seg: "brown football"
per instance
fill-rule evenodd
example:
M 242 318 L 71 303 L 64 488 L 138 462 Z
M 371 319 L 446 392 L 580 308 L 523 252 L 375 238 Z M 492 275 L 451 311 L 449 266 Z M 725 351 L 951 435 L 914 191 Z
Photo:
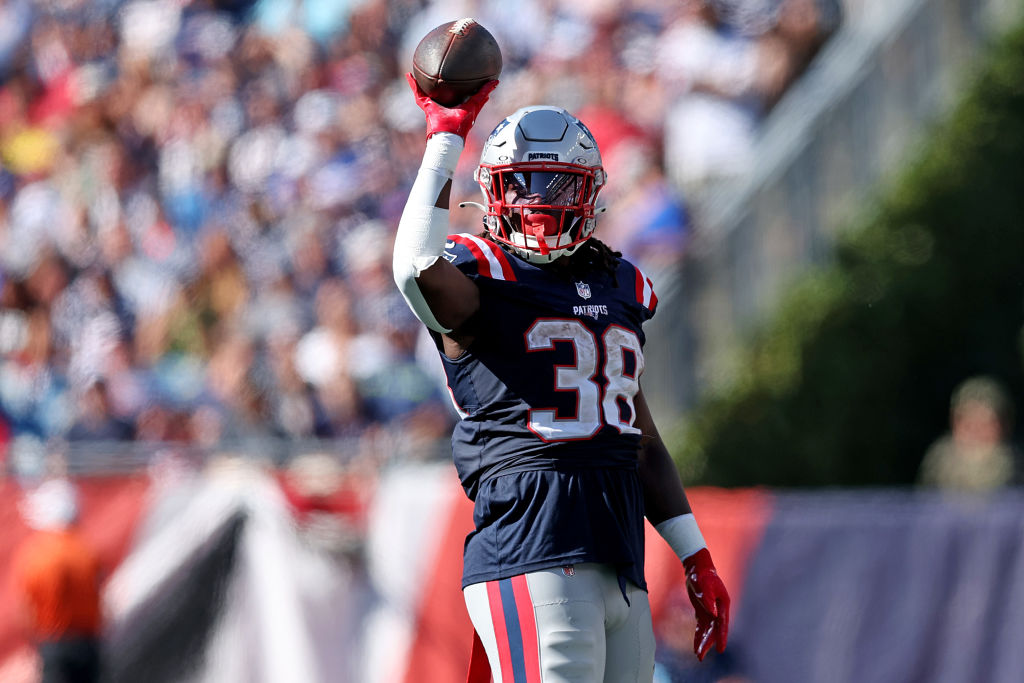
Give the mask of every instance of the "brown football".
M 456 106 L 474 93 L 485 83 L 498 77 L 502 67 L 502 56 L 497 42 L 490 32 L 472 18 L 465 18 L 443 24 L 430 31 L 419 43 L 414 51 L 412 73 L 421 90 L 432 99 L 445 106 Z

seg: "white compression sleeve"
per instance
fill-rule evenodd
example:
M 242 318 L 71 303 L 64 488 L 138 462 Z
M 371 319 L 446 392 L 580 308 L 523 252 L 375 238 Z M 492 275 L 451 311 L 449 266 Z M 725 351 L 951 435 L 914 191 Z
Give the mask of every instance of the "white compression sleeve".
M 706 547 L 706 543 L 694 517 L 692 513 L 677 516 L 664 521 L 655 526 L 655 530 L 664 538 L 678 557 L 683 560 Z
M 395 281 L 410 307 L 417 317 L 432 330 L 443 333 L 452 331 L 439 323 L 430 309 L 416 282 L 416 278 L 442 255 L 449 227 L 449 209 L 437 207 L 438 200 L 445 186 L 453 177 L 459 157 L 464 147 L 464 139 L 450 133 L 436 133 L 427 140 L 423 159 L 398 225 L 393 256 L 393 269 Z

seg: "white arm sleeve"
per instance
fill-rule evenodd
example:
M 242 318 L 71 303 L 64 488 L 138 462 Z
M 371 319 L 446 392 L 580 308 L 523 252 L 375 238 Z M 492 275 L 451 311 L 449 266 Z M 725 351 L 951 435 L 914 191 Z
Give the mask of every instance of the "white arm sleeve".
M 416 278 L 442 255 L 449 227 L 449 210 L 435 205 L 446 183 L 453 178 L 457 162 L 464 147 L 464 139 L 450 133 L 436 133 L 427 140 L 424 157 L 398 225 L 393 256 L 394 279 L 411 309 L 421 321 L 432 330 L 443 333 L 452 331 L 440 324 L 427 304 L 416 282 Z

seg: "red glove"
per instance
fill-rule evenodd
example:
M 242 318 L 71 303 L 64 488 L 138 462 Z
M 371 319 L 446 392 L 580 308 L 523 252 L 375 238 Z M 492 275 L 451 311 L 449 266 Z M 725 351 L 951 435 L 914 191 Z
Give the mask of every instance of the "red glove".
M 464 102 L 454 107 L 449 108 L 442 105 L 429 98 L 419 87 L 411 73 L 407 73 L 406 77 L 413 91 L 417 105 L 425 112 L 427 124 L 427 138 L 436 133 L 443 132 L 453 133 L 464 139 L 474 124 L 479 113 L 488 99 L 490 94 L 498 84 L 498 80 L 492 80 L 486 83 L 473 95 Z
M 708 550 L 704 548 L 682 561 L 686 574 L 686 584 L 690 600 L 695 610 L 697 622 L 694 640 L 694 651 L 701 662 L 714 643 L 719 653 L 725 651 L 728 631 L 730 599 L 724 584 L 717 573 Z

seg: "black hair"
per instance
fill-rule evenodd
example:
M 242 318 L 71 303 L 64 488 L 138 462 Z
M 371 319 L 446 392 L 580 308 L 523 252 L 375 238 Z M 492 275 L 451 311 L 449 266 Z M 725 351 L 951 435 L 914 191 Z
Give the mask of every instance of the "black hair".
M 591 237 L 581 244 L 578 249 L 568 257 L 567 266 L 569 273 L 575 278 L 581 278 L 593 272 L 604 272 L 611 276 L 616 286 L 618 285 L 616 274 L 622 253 L 614 250 L 597 238 Z

